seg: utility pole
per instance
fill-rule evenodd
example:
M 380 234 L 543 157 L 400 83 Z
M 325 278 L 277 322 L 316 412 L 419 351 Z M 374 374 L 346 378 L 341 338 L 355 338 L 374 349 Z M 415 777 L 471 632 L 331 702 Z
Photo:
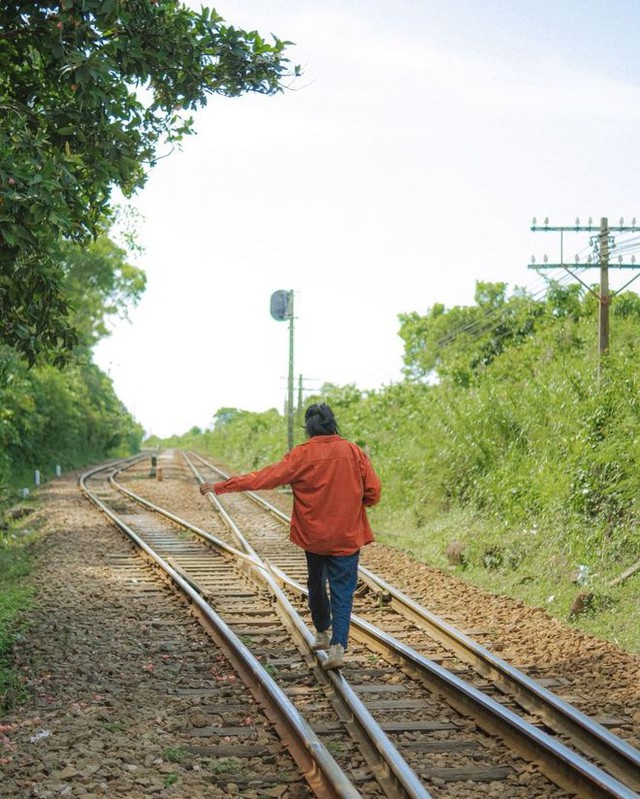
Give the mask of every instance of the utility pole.
M 637 269 L 633 255 L 630 263 L 623 263 L 620 256 L 617 264 L 609 264 L 610 250 L 616 247 L 611 232 L 633 232 L 637 230 L 635 217 L 630 226 L 625 226 L 623 218 L 617 227 L 610 227 L 607 218 L 603 216 L 598 227 L 593 226 L 590 217 L 586 226 L 581 226 L 578 218 L 574 226 L 550 226 L 547 218 L 542 226 L 538 226 L 535 217 L 532 222 L 531 231 L 560 232 L 560 263 L 549 263 L 546 255 L 543 264 L 537 264 L 534 257 L 529 267 L 537 270 L 562 268 L 579 282 L 598 299 L 599 307 L 598 343 L 599 350 L 598 378 L 601 377 L 603 360 L 609 350 L 609 310 L 612 298 L 640 276 L 636 275 L 615 292 L 611 293 L 609 287 L 609 268 L 628 269 Z M 599 292 L 596 292 L 568 267 L 564 260 L 564 236 L 565 232 L 580 232 L 597 233 L 590 240 L 597 257 L 594 261 L 590 255 L 585 265 L 580 263 L 578 256 L 575 257 L 574 269 L 599 266 L 600 274 Z
M 607 354 L 609 350 L 609 311 L 611 299 L 609 292 L 609 277 L 608 273 L 609 259 L 609 239 L 608 222 L 607 218 L 602 218 L 600 223 L 599 244 L 600 283 L 599 312 L 599 351 L 600 363 L 603 356 Z M 600 375 L 600 365 L 599 367 L 599 377 Z

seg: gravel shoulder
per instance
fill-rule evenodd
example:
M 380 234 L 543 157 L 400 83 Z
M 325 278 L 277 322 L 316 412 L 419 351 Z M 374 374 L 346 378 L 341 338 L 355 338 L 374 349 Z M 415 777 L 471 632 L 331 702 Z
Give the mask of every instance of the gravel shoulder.
M 196 726 L 203 709 L 197 700 L 169 696 L 177 672 L 201 685 L 204 678 L 228 693 L 242 690 L 223 658 L 214 663 L 216 680 L 212 677 L 211 642 L 185 610 L 185 624 L 166 627 L 166 620 L 181 604 L 171 593 L 121 565 L 122 554 L 130 551 L 122 536 L 82 495 L 73 473 L 42 487 L 39 508 L 24 525 L 38 530 L 41 540 L 31 580 L 36 589 L 37 605 L 31 614 L 31 627 L 15 647 L 15 661 L 28 699 L 0 719 L 0 797 L 128 797 L 213 797 L 234 795 L 296 799 L 298 787 L 271 786 L 258 793 L 221 780 L 213 773 L 211 760 L 196 754 L 178 758 L 176 753 L 188 751 L 188 730 Z M 640 749 L 640 658 L 580 632 L 523 603 L 481 591 L 392 549 L 374 543 L 363 551 L 363 564 L 466 631 L 481 629 L 489 646 L 505 659 L 520 665 L 567 674 L 567 691 L 584 711 L 621 719 L 632 731 L 626 738 Z M 143 489 L 153 499 L 162 496 L 178 515 L 204 527 L 210 510 L 202 500 L 192 479 L 178 469 L 166 470 L 164 482 L 146 481 Z M 183 657 L 165 656 L 167 635 L 183 646 Z
M 73 474 L 40 489 L 41 508 L 29 517 L 28 527 L 40 530 L 41 541 L 31 580 L 36 589 L 37 607 L 30 613 L 30 628 L 14 648 L 15 662 L 28 700 L 0 718 L 0 798 L 5 799 L 53 799 L 59 797 L 142 799 L 146 797 L 180 797 L 184 799 L 213 799 L 237 795 L 250 798 L 301 799 L 310 795 L 303 781 L 283 786 L 268 782 L 257 788 L 244 787 L 223 773 L 226 763 L 194 748 L 193 730 L 212 722 L 207 705 L 245 706 L 245 710 L 215 723 L 246 725 L 262 756 L 256 759 L 256 772 L 297 773 L 293 761 L 276 762 L 270 751 L 274 748 L 270 726 L 227 662 L 178 598 L 155 581 L 120 533 L 82 495 Z M 206 699 L 173 693 L 178 676 L 182 683 L 206 689 Z M 182 611 L 183 623 L 175 622 L 175 613 Z

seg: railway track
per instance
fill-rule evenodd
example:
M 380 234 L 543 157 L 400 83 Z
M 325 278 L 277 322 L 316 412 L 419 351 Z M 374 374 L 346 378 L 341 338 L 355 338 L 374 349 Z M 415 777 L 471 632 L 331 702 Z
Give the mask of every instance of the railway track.
M 304 594 L 305 567 L 302 553 L 287 542 L 286 515 L 254 495 L 252 507 L 243 496 L 227 495 L 225 505 L 211 497 L 216 513 L 206 531 L 166 514 L 130 489 L 149 466 L 141 464 L 86 475 L 83 488 L 188 598 L 192 608 L 262 704 L 316 796 L 395 796 L 624 797 L 637 797 L 638 753 L 632 747 L 509 667 L 365 569 L 354 609 L 353 642 L 342 672 L 324 672 L 320 667 L 324 654 L 311 651 L 312 632 Z M 224 473 L 195 455 L 171 469 L 190 469 L 193 480 L 203 481 Z

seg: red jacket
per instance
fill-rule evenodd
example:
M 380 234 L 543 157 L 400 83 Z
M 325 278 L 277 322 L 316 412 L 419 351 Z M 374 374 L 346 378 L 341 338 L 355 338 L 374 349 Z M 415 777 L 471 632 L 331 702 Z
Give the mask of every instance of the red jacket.
M 236 476 L 215 484 L 215 494 L 235 491 L 268 489 L 287 484 L 291 485 L 294 497 L 290 531 L 291 541 L 305 550 L 319 555 L 349 555 L 374 540 L 365 507 L 375 505 L 380 499 L 381 483 L 368 458 L 361 448 L 338 435 L 313 436 L 304 443 L 293 448 L 280 462 L 251 473 Z

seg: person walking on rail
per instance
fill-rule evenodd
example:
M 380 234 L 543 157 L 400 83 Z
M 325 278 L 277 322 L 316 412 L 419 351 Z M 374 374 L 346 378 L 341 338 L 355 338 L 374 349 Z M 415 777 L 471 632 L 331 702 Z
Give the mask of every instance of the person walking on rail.
M 360 548 L 374 540 L 366 509 L 380 501 L 381 482 L 365 452 L 357 445 L 341 436 L 333 412 L 326 403 L 311 404 L 305 411 L 305 429 L 307 441 L 293 448 L 279 462 L 253 472 L 234 476 L 224 481 L 200 484 L 200 492 L 221 494 L 235 491 L 269 489 L 290 484 L 294 498 L 290 529 L 290 540 L 305 551 L 308 574 L 308 602 L 316 634 L 313 649 L 328 649 L 328 656 L 323 665 L 323 669 L 335 669 L 344 666 L 344 653 L 347 649 L 353 598 L 356 589 Z

